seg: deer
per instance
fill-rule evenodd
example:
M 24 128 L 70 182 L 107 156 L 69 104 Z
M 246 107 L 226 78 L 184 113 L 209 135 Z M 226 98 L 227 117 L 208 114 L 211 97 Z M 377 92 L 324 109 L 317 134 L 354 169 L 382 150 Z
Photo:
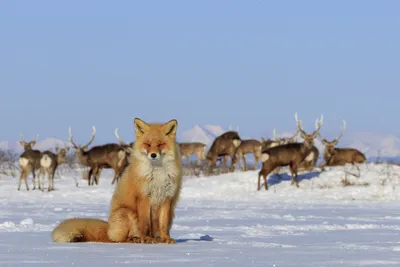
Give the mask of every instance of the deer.
M 126 155 L 126 160 L 125 165 L 128 165 L 130 162 L 131 157 L 129 156 L 131 155 L 133 151 L 133 147 L 135 142 L 127 143 L 119 136 L 118 132 L 118 128 L 116 128 L 115 131 L 115 135 L 117 139 L 119 142 L 119 144 L 124 151 L 125 151 Z
M 327 140 L 320 135 L 319 135 L 323 144 L 325 145 L 324 158 L 324 163 L 322 166 L 323 169 L 326 166 L 342 166 L 348 163 L 353 164 L 351 165 L 366 163 L 366 156 L 360 151 L 354 148 L 336 148 L 336 146 L 343 135 L 346 127 L 346 122 L 347 121 L 343 120 L 343 124 L 340 135 L 331 141 Z
M 39 139 L 39 135 L 36 135 L 36 139 L 29 142 L 25 141 L 23 136 L 21 133 L 20 138 L 20 145 L 24 148 L 24 152 L 19 156 L 20 174 L 19 182 L 18 187 L 18 191 L 20 191 L 21 183 L 23 179 L 26 186 L 26 190 L 29 191 L 29 188 L 27 180 L 29 173 L 32 173 L 33 177 L 33 190 L 37 189 L 36 188 L 36 173 L 40 168 L 40 163 L 41 151 L 32 149 L 33 147 Z M 39 181 L 38 183 L 39 190 L 41 189 Z
M 197 159 L 197 165 L 200 165 L 201 161 L 205 159 L 206 153 L 206 144 L 199 142 L 189 142 L 185 143 L 180 143 L 178 144 L 180 151 L 181 155 L 186 158 L 188 163 L 189 167 L 191 166 L 190 157 L 192 154 L 196 155 Z
M 224 162 L 226 165 L 226 156 L 231 156 L 231 162 L 230 171 L 234 171 L 236 162 L 236 151 L 242 141 L 237 131 L 228 131 L 215 138 L 206 156 L 206 160 L 208 165 L 210 169 L 215 166 L 217 161 L 221 156 L 224 157 Z
M 77 145 L 73 140 L 71 128 L 69 128 L 69 140 L 73 147 L 76 149 L 75 154 L 75 159 L 81 164 L 90 168 L 88 176 L 88 186 L 93 185 L 95 182 L 98 186 L 99 178 L 99 174 L 103 168 L 112 168 L 114 171 L 114 177 L 111 184 L 113 184 L 119 179 L 127 165 L 126 154 L 125 150 L 119 145 L 114 143 L 111 143 L 103 145 L 95 146 L 88 150 L 88 146 L 92 143 L 95 137 L 96 131 L 95 127 L 93 125 L 92 130 L 92 135 L 88 143 L 82 146 Z M 91 177 L 93 176 L 92 184 L 91 183 Z
M 48 150 L 43 152 L 42 153 L 40 160 L 40 170 L 38 174 L 38 179 L 40 184 L 40 175 L 42 175 L 42 185 L 41 190 L 44 191 L 44 183 L 46 172 L 48 176 L 48 191 L 50 191 L 54 190 L 54 176 L 58 166 L 63 163 L 65 162 L 67 154 L 69 150 L 69 147 L 65 148 L 62 148 L 56 147 L 56 154 Z
M 243 171 L 247 170 L 246 160 L 245 158 L 246 154 L 253 153 L 254 157 L 254 169 L 256 169 L 262 149 L 262 143 L 259 141 L 255 139 L 248 139 L 246 140 L 242 140 L 236 151 L 237 154 L 239 159 L 239 165 L 240 163 L 240 159 L 242 159 L 243 165 Z
M 298 119 L 296 111 L 295 118 L 298 129 L 304 141 L 301 143 L 291 143 L 277 146 L 263 150 L 260 158 L 262 163 L 262 167 L 258 175 L 258 185 L 257 190 L 260 190 L 260 180 L 263 175 L 265 190 L 268 190 L 267 177 L 275 168 L 285 166 L 289 166 L 291 174 L 291 184 L 294 185 L 294 177 L 296 180 L 296 187 L 299 187 L 299 184 L 297 172 L 299 165 L 308 157 L 314 156 L 311 152 L 313 145 L 314 140 L 318 135 L 320 129 L 322 125 L 323 117 L 321 113 L 321 118 L 316 120 L 315 125 L 315 130 L 312 134 L 307 134 L 302 128 L 301 123 Z
M 311 152 L 313 155 L 306 158 L 299 166 L 299 170 L 305 170 L 309 171 L 316 167 L 316 164 L 319 157 L 319 152 L 318 148 L 314 145 L 313 146 Z M 293 143 L 297 142 L 297 138 L 300 133 L 301 132 L 298 128 L 296 132 L 292 137 L 277 137 L 276 132 L 274 128 L 273 135 L 275 140 L 281 145 L 286 144 Z M 279 173 L 280 169 L 281 168 L 277 168 L 274 172 L 275 173 Z

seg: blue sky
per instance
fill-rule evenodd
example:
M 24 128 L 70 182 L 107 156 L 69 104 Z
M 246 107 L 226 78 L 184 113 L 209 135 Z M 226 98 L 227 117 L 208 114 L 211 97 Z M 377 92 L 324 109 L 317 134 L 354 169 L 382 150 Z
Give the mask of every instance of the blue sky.
M 242 135 L 270 135 L 274 126 L 280 131 L 292 131 L 295 126 L 293 115 L 296 110 L 306 129 L 313 129 L 315 119 L 323 112 L 325 118 L 323 132 L 329 137 L 339 134 L 342 119 L 347 119 L 347 130 L 400 134 L 397 111 L 400 95 L 400 33 L 400 1 L 143 1 L 0 1 L 0 76 L 1 100 L 0 111 L 2 122 L 0 140 L 17 141 L 21 132 L 29 139 L 39 133 L 42 139 L 47 137 L 68 138 L 68 127 L 72 126 L 76 140 L 84 142 L 89 138 L 92 124 L 98 129 L 95 143 L 115 141 L 113 130 L 118 127 L 125 140 L 133 139 L 133 117 L 139 117 L 146 121 L 166 121 L 173 118 L 178 119 L 180 132 L 197 124 L 239 125 Z

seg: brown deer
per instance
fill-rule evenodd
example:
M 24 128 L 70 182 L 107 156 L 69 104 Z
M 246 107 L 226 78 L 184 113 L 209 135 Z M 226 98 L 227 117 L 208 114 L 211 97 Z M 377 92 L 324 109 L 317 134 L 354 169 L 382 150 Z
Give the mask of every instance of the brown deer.
M 313 145 L 312 149 L 311 150 L 312 155 L 307 156 L 305 160 L 300 164 L 298 169 L 301 170 L 311 171 L 316 165 L 317 161 L 319 157 L 319 151 L 317 147 Z M 300 132 L 299 128 L 297 131 L 292 137 L 277 137 L 275 129 L 274 130 L 273 135 L 275 140 L 281 145 L 297 142 L 297 138 L 300 133 Z M 279 167 L 275 169 L 274 173 L 279 173 L 280 169 L 280 167 Z M 323 119 L 321 115 L 321 124 Z
M 192 154 L 196 155 L 197 159 L 197 165 L 200 165 L 201 161 L 205 159 L 206 153 L 206 144 L 199 142 L 189 142 L 185 143 L 179 143 L 178 146 L 179 146 L 181 155 L 186 158 L 188 163 L 189 167 L 191 166 L 190 157 Z
M 112 143 L 103 145 L 95 146 L 88 150 L 88 146 L 93 142 L 96 132 L 94 125 L 93 128 L 92 135 L 89 141 L 86 145 L 80 146 L 74 143 L 71 128 L 69 128 L 69 140 L 70 142 L 76 150 L 75 155 L 75 159 L 81 164 L 90 168 L 88 175 L 88 186 L 93 185 L 94 183 L 98 184 L 99 180 L 99 174 L 103 168 L 112 168 L 114 171 L 114 177 L 111 184 L 113 184 L 119 179 L 127 164 L 126 156 L 127 157 L 125 150 L 119 145 Z M 91 183 L 91 177 L 93 176 L 92 184 Z
M 21 135 L 20 145 L 24 148 L 24 152 L 19 156 L 20 174 L 19 182 L 18 187 L 19 192 L 21 185 L 21 181 L 24 180 L 26 186 L 26 190 L 29 191 L 29 188 L 27 180 L 29 173 L 32 173 L 33 177 L 33 190 L 37 189 L 36 188 L 36 173 L 40 168 L 40 162 L 41 152 L 38 150 L 31 149 L 36 143 L 39 137 L 39 135 L 36 136 L 36 139 L 29 142 L 25 141 L 22 134 Z M 41 189 L 39 182 L 38 184 L 38 188 Z
M 354 148 L 336 148 L 336 146 L 343 135 L 345 130 L 346 125 L 346 121 L 343 119 L 343 124 L 341 132 L 338 137 L 331 141 L 328 141 L 320 136 L 322 142 L 325 146 L 324 157 L 324 163 L 322 166 L 322 168 L 326 166 L 342 166 L 348 163 L 353 164 L 351 165 L 366 163 L 366 158 L 364 154 L 358 150 Z
M 38 174 L 38 181 L 40 184 L 40 175 L 42 175 L 42 185 L 41 190 L 44 191 L 44 183 L 46 172 L 48 176 L 48 191 L 54 190 L 54 176 L 58 166 L 63 163 L 65 162 L 67 154 L 69 150 L 69 147 L 61 149 L 57 146 L 56 149 L 57 154 L 54 153 L 50 151 L 46 151 L 42 152 L 41 158 L 40 161 L 40 170 Z
M 248 139 L 246 140 L 242 140 L 236 151 L 237 154 L 239 158 L 239 165 L 240 163 L 240 159 L 242 159 L 243 165 L 243 170 L 246 171 L 247 169 L 246 160 L 245 156 L 247 155 L 245 154 L 253 153 L 254 157 L 254 169 L 256 169 L 259 159 L 261 155 L 262 147 L 262 143 L 259 141 L 255 139 Z
M 230 171 L 234 171 L 236 163 L 236 151 L 242 141 L 239 135 L 236 131 L 228 131 L 215 138 L 206 156 L 206 160 L 208 165 L 210 169 L 215 166 L 217 161 L 220 157 L 224 157 L 224 161 L 226 165 L 226 156 L 231 156 L 231 162 Z
M 258 190 L 260 190 L 260 179 L 263 175 L 265 190 L 268 190 L 267 177 L 275 168 L 285 166 L 289 166 L 291 174 L 291 184 L 294 185 L 294 178 L 296 178 L 296 186 L 299 188 L 297 171 L 300 164 L 309 156 L 313 146 L 313 141 L 318 135 L 320 129 L 322 125 L 322 114 L 320 120 L 316 119 L 316 129 L 312 134 L 308 134 L 302 129 L 301 122 L 297 117 L 297 113 L 295 113 L 295 117 L 297 125 L 301 135 L 304 140 L 302 143 L 291 143 L 270 148 L 263 150 L 261 155 L 262 167 L 259 173 L 258 178 Z

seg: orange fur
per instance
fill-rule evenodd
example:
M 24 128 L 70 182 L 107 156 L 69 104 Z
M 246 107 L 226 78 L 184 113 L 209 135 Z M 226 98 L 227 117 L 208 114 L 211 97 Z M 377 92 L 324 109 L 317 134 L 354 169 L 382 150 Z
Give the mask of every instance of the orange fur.
M 107 222 L 94 219 L 72 219 L 64 221 L 53 230 L 53 240 L 57 242 L 110 242 L 151 243 L 175 243 L 176 241 L 170 237 L 170 231 L 174 217 L 174 210 L 179 199 L 182 183 L 182 175 L 181 158 L 176 141 L 177 120 L 172 120 L 164 124 L 147 124 L 136 117 L 135 122 L 136 138 L 130 160 L 131 164 L 126 169 L 115 189 L 111 202 L 110 214 Z

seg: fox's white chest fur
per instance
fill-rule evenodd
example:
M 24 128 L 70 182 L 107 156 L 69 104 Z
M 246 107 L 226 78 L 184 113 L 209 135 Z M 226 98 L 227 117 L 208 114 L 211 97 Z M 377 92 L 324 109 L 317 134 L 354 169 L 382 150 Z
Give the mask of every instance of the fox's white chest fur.
M 141 177 L 147 178 L 147 183 L 143 183 L 142 190 L 143 194 L 148 195 L 150 198 L 152 205 L 159 205 L 168 198 L 171 198 L 175 195 L 178 188 L 178 179 L 179 171 L 176 166 L 174 158 L 168 157 L 164 157 L 160 162 L 154 162 L 146 158 L 140 157 L 138 160 L 137 170 Z

